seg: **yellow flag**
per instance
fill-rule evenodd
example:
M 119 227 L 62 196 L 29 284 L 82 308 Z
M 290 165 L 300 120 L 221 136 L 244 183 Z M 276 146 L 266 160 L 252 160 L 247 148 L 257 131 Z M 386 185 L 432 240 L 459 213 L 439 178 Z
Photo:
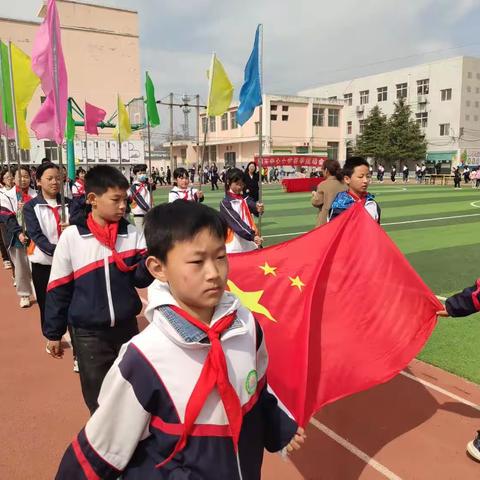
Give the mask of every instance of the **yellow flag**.
M 31 67 L 31 58 L 20 49 L 11 43 L 11 53 L 12 71 L 15 99 L 15 104 L 17 123 L 19 148 L 27 150 L 30 149 L 30 138 L 26 123 L 27 108 L 40 82 L 39 78 L 33 71 Z
M 209 79 L 210 83 L 209 88 L 209 93 L 207 107 L 207 116 L 218 116 L 224 114 L 230 106 L 232 100 L 234 88 L 227 75 L 221 62 L 217 59 L 214 53 L 212 60 L 212 65 L 209 74 Z
M 124 104 L 118 94 L 117 106 L 117 110 L 118 114 L 117 119 L 117 126 L 114 133 L 116 138 L 120 137 L 120 142 L 126 141 L 130 137 L 132 133 L 129 116 Z

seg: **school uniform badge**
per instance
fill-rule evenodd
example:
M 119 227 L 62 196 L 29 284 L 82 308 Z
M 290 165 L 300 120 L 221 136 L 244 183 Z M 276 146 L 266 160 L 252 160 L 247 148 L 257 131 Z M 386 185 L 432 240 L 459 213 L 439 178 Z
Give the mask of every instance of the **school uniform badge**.
M 245 386 L 246 390 L 249 395 L 251 395 L 256 391 L 258 382 L 258 378 L 257 371 L 255 370 L 251 370 L 248 374 L 246 379 Z

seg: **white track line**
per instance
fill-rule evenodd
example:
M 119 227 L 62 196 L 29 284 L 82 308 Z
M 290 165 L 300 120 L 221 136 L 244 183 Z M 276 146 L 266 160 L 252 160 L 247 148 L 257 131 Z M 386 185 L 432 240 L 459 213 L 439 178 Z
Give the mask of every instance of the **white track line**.
M 401 480 L 401 477 L 395 474 L 386 467 L 371 457 L 344 438 L 339 435 L 319 421 L 312 417 L 309 423 L 322 432 L 347 450 L 351 453 L 356 456 L 385 477 L 390 480 Z
M 438 221 L 443 220 L 464 218 L 475 217 L 480 216 L 480 214 L 468 214 L 466 215 L 459 215 L 443 217 L 439 217 L 423 219 L 406 221 L 399 222 L 383 223 L 380 225 L 385 226 L 389 226 L 409 224 L 428 222 Z M 307 230 L 302 232 L 298 232 L 283 234 L 267 235 L 262 238 L 270 238 L 299 235 L 307 233 Z
M 430 389 L 438 392 L 454 400 L 470 407 L 480 412 L 480 406 L 466 399 L 448 391 L 429 382 L 404 371 L 399 373 L 404 376 L 425 386 Z

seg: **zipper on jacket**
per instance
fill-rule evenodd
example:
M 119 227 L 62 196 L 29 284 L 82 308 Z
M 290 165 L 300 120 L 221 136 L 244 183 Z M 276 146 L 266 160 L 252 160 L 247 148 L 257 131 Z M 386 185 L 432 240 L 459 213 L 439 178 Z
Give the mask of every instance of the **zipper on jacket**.
M 115 318 L 111 288 L 110 282 L 109 259 L 109 250 L 105 247 L 103 247 L 105 253 L 104 258 L 104 267 L 105 275 L 106 289 L 109 309 L 110 315 L 110 326 L 113 327 L 115 326 Z
M 238 470 L 239 476 L 239 480 L 243 480 L 243 478 L 241 470 L 239 455 L 239 452 L 237 451 L 236 455 Z

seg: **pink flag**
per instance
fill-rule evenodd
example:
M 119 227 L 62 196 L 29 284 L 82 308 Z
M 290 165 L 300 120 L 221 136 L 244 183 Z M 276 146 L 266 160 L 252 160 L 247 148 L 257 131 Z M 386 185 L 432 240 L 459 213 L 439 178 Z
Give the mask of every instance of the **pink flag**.
M 98 123 L 103 121 L 106 115 L 106 111 L 89 103 L 85 102 L 85 130 L 87 134 L 98 135 L 98 131 L 97 126 Z
M 31 127 L 38 139 L 45 139 L 54 140 L 58 145 L 63 143 L 66 122 L 68 93 L 68 84 L 67 73 L 61 43 L 60 23 L 55 0 L 48 0 L 47 14 L 36 35 L 32 50 L 32 70 L 40 77 L 43 90 L 46 96 L 46 100 L 32 121 Z

